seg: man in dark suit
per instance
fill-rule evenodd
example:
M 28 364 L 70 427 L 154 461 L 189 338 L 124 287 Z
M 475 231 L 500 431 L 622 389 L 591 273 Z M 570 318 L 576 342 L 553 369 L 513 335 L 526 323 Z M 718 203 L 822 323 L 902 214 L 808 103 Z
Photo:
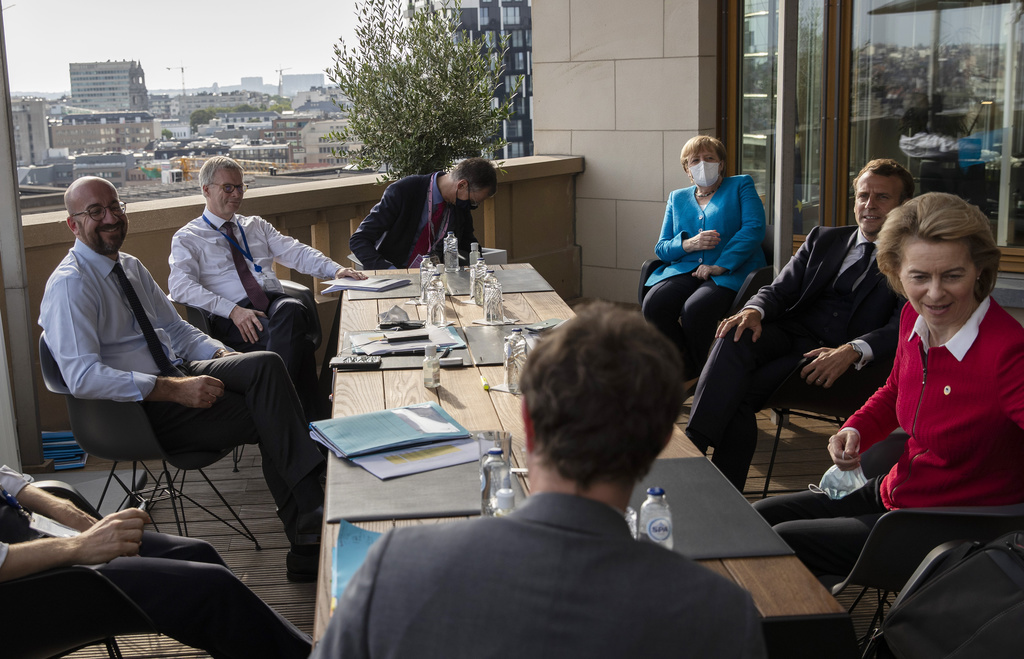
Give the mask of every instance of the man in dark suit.
M 879 159 L 869 162 L 854 179 L 856 227 L 813 228 L 802 246 L 771 284 L 761 289 L 739 313 L 722 321 L 716 331 L 716 341 L 698 383 L 686 434 L 701 450 L 714 446 L 712 461 L 741 492 L 757 442 L 756 415 L 768 397 L 805 357 L 813 359 L 800 372 L 807 383 L 828 388 L 853 365 L 858 369 L 895 354 L 899 313 L 903 302 L 892 292 L 874 262 L 874 242 L 889 211 L 914 195 L 914 177 L 894 160 Z
M 532 351 L 522 378 L 524 429 L 532 496 L 511 515 L 459 523 L 397 529 L 380 538 L 350 582 L 313 657 L 472 657 L 493 656 L 615 658 L 649 656 L 743 658 L 766 656 L 759 620 L 749 595 L 734 584 L 668 549 L 634 540 L 623 517 L 632 490 L 668 441 L 681 403 L 680 359 L 669 341 L 637 315 L 600 302 L 581 310 L 578 317 L 556 330 Z
M 442 257 L 444 237 L 448 231 L 453 231 L 459 242 L 459 251 L 465 261 L 473 242 L 478 242 L 474 234 L 471 210 L 495 193 L 497 184 L 496 173 L 492 162 L 481 158 L 470 158 L 460 162 L 449 172 L 436 172 L 432 174 L 407 176 L 388 187 L 379 203 L 375 205 L 350 238 L 350 248 L 364 269 L 418 268 L 420 258 L 427 253 Z

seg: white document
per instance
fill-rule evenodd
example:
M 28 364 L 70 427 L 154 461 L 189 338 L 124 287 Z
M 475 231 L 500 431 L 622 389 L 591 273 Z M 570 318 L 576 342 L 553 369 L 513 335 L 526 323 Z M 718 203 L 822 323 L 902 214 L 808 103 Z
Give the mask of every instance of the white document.
M 443 442 L 354 458 L 352 461 L 382 480 L 411 474 L 429 471 L 445 467 L 477 461 L 480 454 L 478 442 L 475 438 L 469 438 Z

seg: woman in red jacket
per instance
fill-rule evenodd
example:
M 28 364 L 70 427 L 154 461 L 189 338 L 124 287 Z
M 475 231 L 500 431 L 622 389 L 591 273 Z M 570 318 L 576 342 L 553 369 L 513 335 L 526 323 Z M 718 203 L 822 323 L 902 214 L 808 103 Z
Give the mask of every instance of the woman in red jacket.
M 1024 501 L 1024 372 L 1024 328 L 988 296 L 995 285 L 1000 253 L 993 239 L 989 221 L 978 208 L 949 193 L 927 193 L 890 212 L 878 238 L 877 264 L 895 290 L 909 300 L 902 313 L 896 361 L 887 381 L 827 444 L 832 459 L 843 471 L 858 467 L 861 453 L 900 426 L 910 434 L 903 453 L 889 473 L 875 479 L 838 501 L 810 492 L 766 499 L 754 505 L 815 574 L 845 575 L 852 568 L 875 521 L 888 510 L 907 507 L 1004 505 Z

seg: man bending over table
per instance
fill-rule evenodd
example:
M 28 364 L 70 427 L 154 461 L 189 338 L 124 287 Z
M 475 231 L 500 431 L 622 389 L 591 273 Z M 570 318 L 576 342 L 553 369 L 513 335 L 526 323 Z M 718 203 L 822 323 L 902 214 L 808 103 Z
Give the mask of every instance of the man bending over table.
M 626 313 L 606 303 L 595 303 L 543 340 L 531 353 L 522 378 L 524 427 L 532 495 L 510 516 L 434 526 L 396 529 L 380 538 L 350 582 L 313 657 L 381 657 L 578 656 L 590 658 L 644 656 L 705 657 L 765 657 L 759 618 L 747 592 L 675 552 L 633 540 L 623 516 L 635 484 L 645 475 L 671 435 L 682 400 L 679 353 L 638 314 Z

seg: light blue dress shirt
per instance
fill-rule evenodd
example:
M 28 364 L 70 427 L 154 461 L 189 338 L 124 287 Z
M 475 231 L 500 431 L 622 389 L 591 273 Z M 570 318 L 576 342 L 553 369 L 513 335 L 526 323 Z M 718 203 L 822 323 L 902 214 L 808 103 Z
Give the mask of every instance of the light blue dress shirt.
M 44 329 L 46 341 L 72 394 L 79 398 L 123 401 L 141 401 L 153 391 L 159 372 L 134 315 L 112 271 L 115 261 L 94 251 L 77 239 L 75 244 L 50 277 L 46 285 L 40 311 L 39 324 Z M 182 319 L 147 269 L 134 257 L 120 252 L 118 259 L 141 302 L 170 361 L 177 366 L 185 360 L 210 359 L 224 344 L 210 338 Z

